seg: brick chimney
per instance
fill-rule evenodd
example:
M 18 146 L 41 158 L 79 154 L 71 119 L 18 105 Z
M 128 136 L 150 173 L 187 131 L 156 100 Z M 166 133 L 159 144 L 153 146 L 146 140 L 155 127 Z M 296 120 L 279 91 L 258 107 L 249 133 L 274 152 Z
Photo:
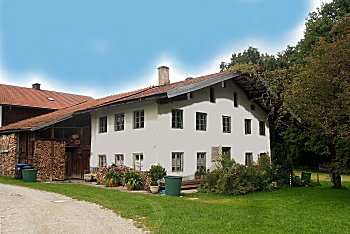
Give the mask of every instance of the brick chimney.
M 38 83 L 34 83 L 33 85 L 32 83 L 32 88 L 36 90 L 40 90 L 40 85 L 42 84 Z
M 161 66 L 159 67 L 158 68 L 158 77 L 160 87 L 161 85 L 165 85 L 170 83 L 169 76 L 169 67 L 165 66 Z

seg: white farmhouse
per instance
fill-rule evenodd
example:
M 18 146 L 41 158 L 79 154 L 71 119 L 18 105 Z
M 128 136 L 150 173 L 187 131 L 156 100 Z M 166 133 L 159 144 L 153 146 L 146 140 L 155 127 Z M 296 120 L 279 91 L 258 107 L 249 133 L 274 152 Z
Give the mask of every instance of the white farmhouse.
M 121 164 L 141 170 L 148 170 L 152 164 L 158 163 L 165 167 L 169 175 L 177 175 L 184 176 L 184 179 L 191 179 L 196 171 L 210 169 L 213 165 L 213 161 L 219 156 L 229 156 L 239 163 L 248 164 L 258 159 L 259 155 L 269 153 L 270 149 L 268 118 L 267 111 L 257 97 L 261 94 L 261 91 L 246 84 L 249 77 L 234 73 L 220 73 L 194 78 L 188 78 L 184 81 L 173 83 L 169 83 L 169 67 L 162 66 L 158 68 L 159 78 L 159 85 L 133 92 L 129 96 L 125 94 L 122 98 L 110 98 L 109 102 L 99 107 L 91 109 L 91 155 L 90 162 L 91 168 L 111 164 Z M 259 87 L 266 92 L 266 87 Z

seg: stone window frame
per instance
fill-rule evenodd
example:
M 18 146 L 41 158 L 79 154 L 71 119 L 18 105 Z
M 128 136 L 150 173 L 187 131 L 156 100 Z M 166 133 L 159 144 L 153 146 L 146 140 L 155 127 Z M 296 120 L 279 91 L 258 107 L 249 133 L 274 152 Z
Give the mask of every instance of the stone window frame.
M 207 127 L 207 113 L 201 112 L 196 112 L 196 130 L 199 131 L 206 131 Z
M 144 128 L 144 123 L 145 117 L 144 110 L 138 110 L 133 112 L 133 128 L 136 129 Z
M 184 156 L 184 152 L 172 152 L 172 157 L 171 164 L 172 162 L 171 169 L 172 167 L 172 172 L 182 172 L 183 170 L 183 164 L 184 164 L 183 160 Z
M 125 113 L 119 113 L 115 115 L 115 131 L 123 131 L 125 126 L 124 127 L 125 121 Z
M 181 109 L 172 109 L 172 128 L 179 129 L 183 129 L 183 110 Z

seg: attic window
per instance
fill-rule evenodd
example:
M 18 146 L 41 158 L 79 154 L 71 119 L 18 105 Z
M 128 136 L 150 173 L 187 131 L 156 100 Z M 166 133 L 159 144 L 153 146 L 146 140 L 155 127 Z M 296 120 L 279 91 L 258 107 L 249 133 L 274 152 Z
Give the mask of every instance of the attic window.
M 46 98 L 50 101 L 54 101 L 54 98 L 50 97 Z

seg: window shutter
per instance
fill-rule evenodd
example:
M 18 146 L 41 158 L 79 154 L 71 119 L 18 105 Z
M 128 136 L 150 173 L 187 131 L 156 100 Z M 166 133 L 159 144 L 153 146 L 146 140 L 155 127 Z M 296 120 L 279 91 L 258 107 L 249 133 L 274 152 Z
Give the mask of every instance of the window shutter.
M 211 160 L 214 161 L 218 160 L 220 156 L 220 150 L 219 148 L 221 147 L 218 147 L 214 146 L 216 147 L 211 147 L 211 156 L 212 156 Z

